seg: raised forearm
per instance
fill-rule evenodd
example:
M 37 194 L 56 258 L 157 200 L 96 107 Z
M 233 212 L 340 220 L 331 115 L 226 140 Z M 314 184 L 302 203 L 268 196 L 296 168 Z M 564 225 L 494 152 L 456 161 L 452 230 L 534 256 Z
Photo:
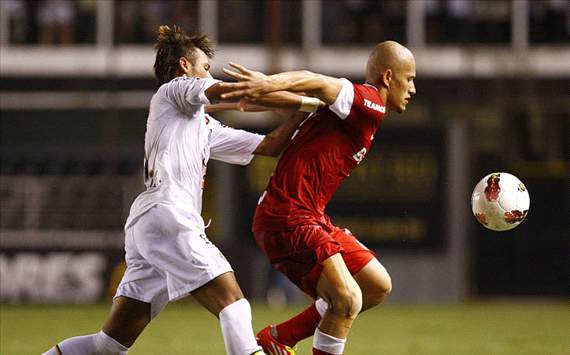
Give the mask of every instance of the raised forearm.
M 263 95 L 253 103 L 243 99 L 238 102 L 222 102 L 214 104 L 205 105 L 205 112 L 209 113 L 221 111 L 236 111 L 249 112 L 274 111 L 282 109 L 289 110 L 298 110 L 306 112 L 313 112 L 320 108 L 325 106 L 324 102 L 317 99 L 299 95 L 285 91 L 281 91 Z
M 231 111 L 254 112 L 260 112 L 269 111 L 270 109 L 266 107 L 260 105 L 250 104 L 251 103 L 244 104 L 241 102 L 223 102 L 215 104 L 205 105 L 205 112 L 208 113 L 223 111 Z
M 243 73 L 247 73 L 247 69 L 242 68 L 240 73 L 224 68 L 224 72 L 238 81 L 237 83 L 221 83 L 224 92 L 220 94 L 221 98 L 227 100 L 245 98 L 251 101 L 256 101 L 265 95 L 270 93 L 283 91 L 302 92 L 308 95 L 319 99 L 328 105 L 333 104 L 344 82 L 340 79 L 306 71 L 295 71 L 287 72 L 261 77 L 252 77 Z
M 246 99 L 242 100 L 237 104 L 240 110 L 248 112 L 251 111 L 270 110 L 275 111 L 276 109 L 297 110 L 308 112 L 313 112 L 320 108 L 325 106 L 325 103 L 316 98 L 303 96 L 287 91 L 279 91 L 262 95 L 252 102 Z M 312 109 L 307 110 L 307 109 L 308 105 Z M 307 105 L 307 102 L 311 102 L 311 104 Z
M 332 104 L 335 100 L 342 86 L 342 81 L 339 79 L 307 71 L 290 71 L 269 76 L 267 80 L 270 91 L 278 91 L 282 90 L 296 92 L 302 92 L 306 93 L 310 96 L 317 97 L 328 105 Z
M 305 70 L 300 71 L 291 71 L 267 76 L 268 85 L 270 85 L 271 91 L 287 91 L 311 93 L 321 90 L 325 76 Z
M 291 116 L 283 123 L 264 137 L 254 152 L 255 155 L 277 156 L 280 154 L 290 141 L 294 133 L 298 127 L 307 117 L 309 113 L 301 112 L 297 112 Z
M 279 91 L 275 92 L 272 92 L 261 96 L 254 101 L 256 105 L 264 106 L 270 108 L 278 108 L 299 110 L 302 101 L 301 96 L 290 92 L 284 91 Z

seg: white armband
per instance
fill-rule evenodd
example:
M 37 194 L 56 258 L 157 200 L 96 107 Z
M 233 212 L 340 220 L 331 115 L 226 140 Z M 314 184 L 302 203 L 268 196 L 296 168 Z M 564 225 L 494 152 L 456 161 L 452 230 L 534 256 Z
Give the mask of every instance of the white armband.
M 299 111 L 308 112 L 314 112 L 318 110 L 320 104 L 320 100 L 317 98 L 311 97 L 301 96 L 301 105 L 299 109 Z

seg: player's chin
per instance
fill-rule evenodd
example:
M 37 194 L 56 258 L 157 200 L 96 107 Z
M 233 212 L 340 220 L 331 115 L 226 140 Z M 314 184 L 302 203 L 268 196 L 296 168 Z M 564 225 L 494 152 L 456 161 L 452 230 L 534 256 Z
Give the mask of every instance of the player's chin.
M 400 114 L 406 111 L 406 107 L 407 108 L 405 104 L 404 104 L 400 106 L 399 106 L 396 111 Z

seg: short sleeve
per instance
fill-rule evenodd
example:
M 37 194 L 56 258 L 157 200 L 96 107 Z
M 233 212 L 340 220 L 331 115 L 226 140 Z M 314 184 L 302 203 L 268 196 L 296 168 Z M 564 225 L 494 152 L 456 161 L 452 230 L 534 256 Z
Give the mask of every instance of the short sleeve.
M 329 106 L 330 110 L 343 120 L 350 114 L 351 110 L 354 100 L 354 90 L 353 85 L 348 79 L 342 78 L 343 84 L 341 89 L 334 103 Z
M 208 116 L 211 125 L 213 125 L 210 143 L 210 158 L 221 161 L 233 164 L 246 165 L 250 163 L 253 157 L 253 153 L 265 136 L 229 127 L 222 124 L 218 121 Z
M 206 97 L 205 92 L 209 87 L 220 81 L 210 78 L 200 78 L 178 77 L 163 86 L 165 97 L 171 101 L 180 108 L 185 110 L 189 109 L 189 106 L 203 105 L 210 104 L 210 100 Z
M 351 136 L 358 137 L 369 137 L 373 135 L 384 116 L 386 108 L 380 96 L 377 88 L 370 84 L 354 84 L 346 80 L 335 101 L 332 105 L 329 105 L 329 110 L 342 119 L 342 126 L 350 131 Z

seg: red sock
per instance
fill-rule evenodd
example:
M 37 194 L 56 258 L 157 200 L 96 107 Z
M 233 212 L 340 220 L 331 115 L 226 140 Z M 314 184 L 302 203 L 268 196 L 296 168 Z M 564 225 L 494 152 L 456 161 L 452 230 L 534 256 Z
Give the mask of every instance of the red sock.
M 280 324 L 275 326 L 277 333 L 276 339 L 281 343 L 291 347 L 295 346 L 300 341 L 309 337 L 312 337 L 321 319 L 321 317 L 316 308 L 315 304 L 314 302 L 311 306 L 292 318 Z
M 312 354 L 315 355 L 335 355 L 330 353 L 329 353 L 322 350 L 321 350 L 314 348 L 311 350 L 313 351 Z

